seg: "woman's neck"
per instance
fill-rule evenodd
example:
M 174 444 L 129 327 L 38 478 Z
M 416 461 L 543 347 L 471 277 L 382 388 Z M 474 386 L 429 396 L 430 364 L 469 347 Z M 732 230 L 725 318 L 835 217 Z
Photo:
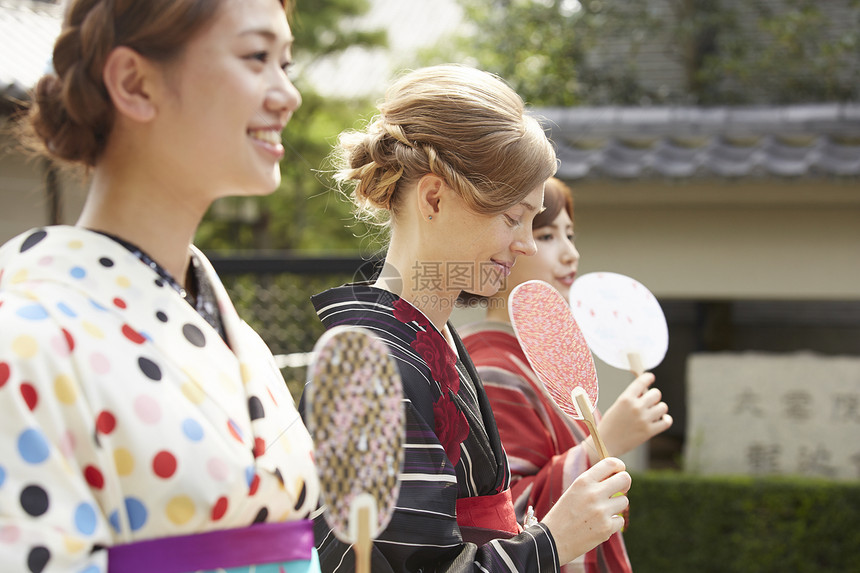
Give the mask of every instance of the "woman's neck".
M 97 171 L 95 175 L 82 212 L 77 222 L 77 226 L 105 232 L 114 235 L 132 243 L 144 251 L 173 276 L 178 283 L 184 286 L 189 263 L 189 248 L 203 212 L 197 213 L 182 202 L 180 193 L 172 195 L 164 191 L 135 185 L 133 180 L 114 178 Z
M 486 320 L 506 323 L 510 323 L 510 318 L 507 306 L 507 298 L 506 293 L 500 293 L 489 298 L 486 316 Z
M 444 333 L 458 295 L 460 291 L 446 291 L 442 288 L 444 279 L 435 274 L 431 278 L 427 273 L 422 271 L 420 264 L 397 263 L 391 261 L 391 253 L 389 253 L 379 277 L 373 285 L 398 295 L 423 313 L 439 331 Z M 401 269 L 408 269 L 409 273 L 401 272 Z

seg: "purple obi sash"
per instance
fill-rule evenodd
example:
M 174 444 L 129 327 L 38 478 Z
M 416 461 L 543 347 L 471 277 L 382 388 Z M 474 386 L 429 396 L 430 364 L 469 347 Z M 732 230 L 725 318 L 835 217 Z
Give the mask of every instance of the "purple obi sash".
M 180 573 L 272 563 L 307 560 L 311 559 L 314 542 L 312 523 L 309 519 L 291 522 L 255 524 L 249 527 L 154 539 L 113 546 L 108 549 L 108 573 Z

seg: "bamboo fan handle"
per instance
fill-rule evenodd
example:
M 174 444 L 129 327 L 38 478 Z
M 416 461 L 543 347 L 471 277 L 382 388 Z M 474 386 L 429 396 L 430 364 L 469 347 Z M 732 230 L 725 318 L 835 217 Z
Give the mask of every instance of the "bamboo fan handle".
M 581 387 L 576 387 L 572 392 L 571 396 L 576 405 L 579 412 L 582 416 L 585 423 L 593 439 L 598 451 L 601 460 L 609 457 L 604 443 L 598 432 L 587 394 Z
M 637 377 L 641 376 L 645 371 L 643 363 L 641 356 L 638 352 L 632 352 L 627 354 L 628 360 L 630 365 L 630 369 L 634 374 Z
M 356 573 L 371 573 L 371 553 L 373 542 L 371 534 L 372 524 L 376 522 L 376 501 L 370 494 L 364 493 L 354 497 L 350 511 L 350 528 L 354 528 L 353 537 L 356 541 L 354 547 L 356 562 Z

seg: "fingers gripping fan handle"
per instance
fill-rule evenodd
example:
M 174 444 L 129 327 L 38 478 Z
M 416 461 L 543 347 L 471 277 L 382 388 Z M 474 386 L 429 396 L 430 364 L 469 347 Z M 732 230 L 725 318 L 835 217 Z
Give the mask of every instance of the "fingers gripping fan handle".
M 543 281 L 533 280 L 521 284 L 514 288 L 509 297 L 509 313 L 516 335 L 530 364 L 559 408 L 572 418 L 582 420 L 583 416 L 572 398 L 574 388 L 581 388 L 587 396 L 590 408 L 594 409 L 598 399 L 598 380 L 591 353 L 564 297 L 550 285 Z
M 315 444 L 315 459 L 320 479 L 322 500 L 326 506 L 324 516 L 333 533 L 344 543 L 353 544 L 372 539 L 384 530 L 391 518 L 399 492 L 399 478 L 403 462 L 404 419 L 401 378 L 385 344 L 367 330 L 355 327 L 336 327 L 325 333 L 316 344 L 310 369 L 307 402 L 307 423 Z

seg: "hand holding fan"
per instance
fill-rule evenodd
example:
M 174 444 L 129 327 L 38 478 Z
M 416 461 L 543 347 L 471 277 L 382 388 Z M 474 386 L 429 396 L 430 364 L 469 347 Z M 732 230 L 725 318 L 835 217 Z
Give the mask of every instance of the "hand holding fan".
M 399 373 L 383 342 L 366 330 L 354 327 L 336 327 L 325 333 L 315 345 L 306 397 L 307 424 L 315 445 L 315 459 L 320 479 L 322 500 L 326 505 L 324 517 L 338 539 L 354 546 L 357 573 L 369 573 L 372 540 L 388 525 L 399 493 L 399 477 L 403 461 L 402 445 L 404 436 L 402 389 Z
M 542 281 L 532 280 L 523 283 L 514 288 L 509 297 L 509 313 L 516 335 L 530 364 L 554 401 L 560 409 L 573 419 L 584 420 L 593 438 L 601 458 L 607 457 L 607 451 L 597 431 L 593 415 L 598 399 L 598 380 L 591 353 L 566 301 L 556 289 Z
M 620 274 L 605 272 L 595 272 L 577 278 L 570 291 L 570 308 L 584 335 L 590 349 L 599 358 L 613 367 L 632 371 L 638 376 L 660 364 L 665 356 L 668 346 L 668 330 L 664 314 L 657 300 L 649 290 L 636 280 Z

